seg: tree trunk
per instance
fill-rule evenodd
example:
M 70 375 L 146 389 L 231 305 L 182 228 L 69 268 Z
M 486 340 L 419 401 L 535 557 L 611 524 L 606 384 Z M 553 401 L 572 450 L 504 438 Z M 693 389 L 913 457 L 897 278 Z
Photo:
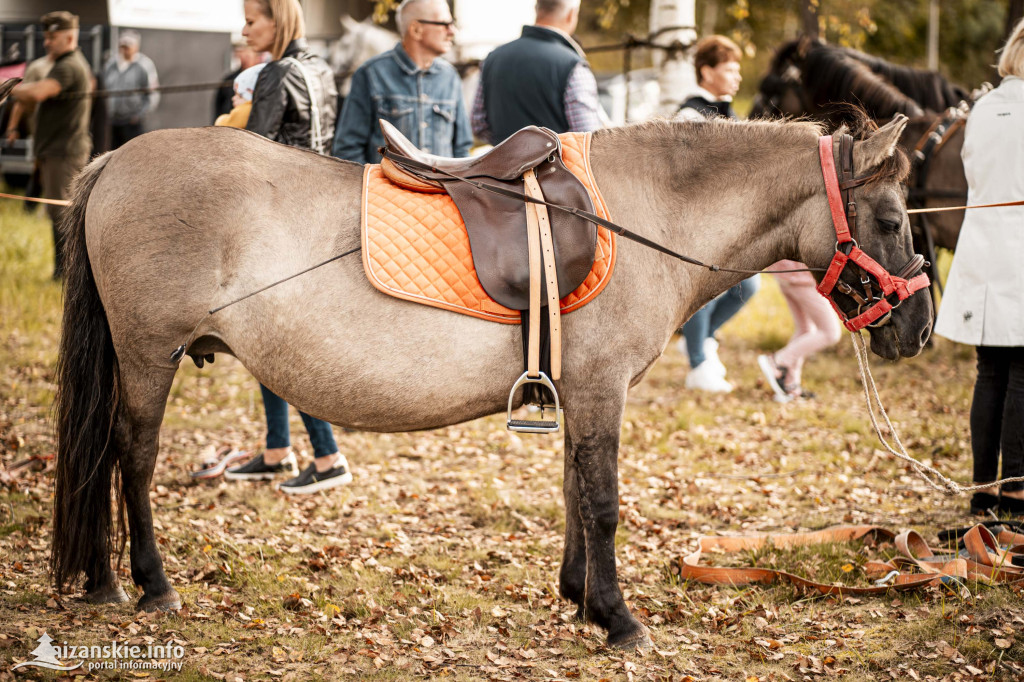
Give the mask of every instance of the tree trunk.
M 1010 0 L 1007 18 L 1004 41 L 1008 39 L 1014 28 L 1024 17 L 1024 0 Z
M 670 116 L 675 114 L 683 100 L 696 85 L 696 77 L 693 65 L 693 49 L 671 51 L 655 50 L 654 60 L 659 69 L 660 99 L 658 109 L 659 114 Z M 670 45 L 677 42 L 682 45 L 693 45 L 697 36 L 695 26 L 696 21 L 695 0 L 652 0 L 650 14 L 650 30 L 655 42 L 660 45 Z
M 930 0 L 929 9 L 928 40 L 928 70 L 937 71 L 939 67 L 939 41 L 940 11 L 939 0 Z
M 816 39 L 819 37 L 818 0 L 801 0 L 802 14 L 803 34 L 809 38 Z

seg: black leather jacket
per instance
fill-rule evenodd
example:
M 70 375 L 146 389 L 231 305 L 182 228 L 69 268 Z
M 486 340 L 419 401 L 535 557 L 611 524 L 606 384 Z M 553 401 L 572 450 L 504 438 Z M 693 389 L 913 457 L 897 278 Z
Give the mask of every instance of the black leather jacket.
M 254 92 L 251 112 L 246 129 L 283 144 L 330 154 L 337 116 L 337 92 L 333 72 L 324 60 L 310 53 L 305 39 L 301 38 L 290 43 L 281 59 L 268 63 L 259 74 Z M 320 134 L 320 149 L 314 148 L 310 89 L 319 112 Z M 307 89 L 303 69 L 308 76 L 312 87 Z M 302 65 L 301 70 L 295 61 Z

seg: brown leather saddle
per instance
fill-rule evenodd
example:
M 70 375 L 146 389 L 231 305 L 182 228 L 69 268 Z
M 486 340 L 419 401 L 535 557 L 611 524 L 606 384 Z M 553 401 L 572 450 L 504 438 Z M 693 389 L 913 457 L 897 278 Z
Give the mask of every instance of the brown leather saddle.
M 427 192 L 447 192 L 456 205 L 466 226 L 477 276 L 488 295 L 507 308 L 520 311 L 529 309 L 529 264 L 526 205 L 523 201 L 483 191 L 443 174 L 405 167 L 385 157 L 381 165 L 386 176 L 393 182 L 409 189 Z M 457 159 L 438 157 L 422 152 L 387 121 L 380 120 L 388 151 L 462 178 L 479 180 L 523 194 L 524 190 L 523 174 L 533 169 L 546 201 L 593 212 L 593 205 L 583 183 L 562 163 L 560 142 L 555 132 L 534 126 L 524 128 L 481 156 Z M 564 295 L 576 289 L 590 273 L 596 254 L 597 228 L 593 223 L 561 211 L 552 211 L 550 216 L 558 290 Z M 546 300 L 546 287 L 542 281 L 542 300 Z
M 553 131 L 533 126 L 521 130 L 483 155 L 465 159 L 442 158 L 422 152 L 388 122 L 380 121 L 385 140 L 381 170 L 390 181 L 409 190 L 449 194 L 465 223 L 476 274 L 486 294 L 505 307 L 521 311 L 525 371 L 515 383 L 509 396 L 508 429 L 527 432 L 557 432 L 560 407 L 553 380 L 560 379 L 561 365 L 560 299 L 583 283 L 595 263 L 598 226 L 578 216 L 523 200 L 524 195 L 533 199 L 592 212 L 594 208 L 585 186 L 562 162 L 560 140 Z M 513 420 L 514 397 L 518 388 L 524 388 L 523 402 L 555 407 L 554 421 L 536 420 Z M 512 196 L 484 189 L 466 180 L 480 182 Z M 547 315 L 542 318 L 540 309 L 547 308 Z

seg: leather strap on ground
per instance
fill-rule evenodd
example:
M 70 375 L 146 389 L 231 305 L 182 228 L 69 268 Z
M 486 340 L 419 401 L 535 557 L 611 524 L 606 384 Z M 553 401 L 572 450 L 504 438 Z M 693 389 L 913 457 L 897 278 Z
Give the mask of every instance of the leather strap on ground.
M 1003 531 L 997 538 L 984 526 L 979 525 L 971 529 L 964 537 L 965 550 L 961 553 L 941 554 L 932 550 L 916 531 L 905 531 L 899 535 L 880 526 L 838 526 L 818 531 L 787 534 L 768 533 L 725 537 L 704 536 L 699 538 L 696 551 L 677 560 L 679 578 L 709 584 L 733 585 L 764 584 L 786 582 L 829 595 L 860 595 L 883 594 L 890 590 L 904 591 L 941 583 L 949 579 L 970 579 L 993 583 L 1009 583 L 1024 580 L 1024 570 L 1012 564 L 1023 536 Z M 826 543 L 846 543 L 867 538 L 892 541 L 902 555 L 890 561 L 869 561 L 862 567 L 869 578 L 876 579 L 876 584 L 864 587 L 820 583 L 781 570 L 751 567 L 717 567 L 700 564 L 704 553 L 729 553 L 755 550 L 767 547 L 785 548 Z M 1007 550 L 1000 542 L 1010 546 Z

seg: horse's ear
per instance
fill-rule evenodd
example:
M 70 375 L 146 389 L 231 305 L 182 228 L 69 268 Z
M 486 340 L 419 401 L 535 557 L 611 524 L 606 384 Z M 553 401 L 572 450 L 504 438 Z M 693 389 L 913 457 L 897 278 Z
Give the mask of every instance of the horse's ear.
M 807 35 L 802 35 L 798 42 L 797 49 L 797 53 L 801 60 L 805 58 L 812 48 L 820 44 L 817 40 Z
M 905 115 L 897 114 L 890 122 L 876 131 L 868 138 L 854 145 L 854 166 L 863 172 L 868 169 L 876 168 L 895 153 L 902 134 L 909 120 Z
M 351 16 L 346 13 L 341 14 L 339 21 L 346 35 L 347 34 L 355 31 L 359 25 Z

